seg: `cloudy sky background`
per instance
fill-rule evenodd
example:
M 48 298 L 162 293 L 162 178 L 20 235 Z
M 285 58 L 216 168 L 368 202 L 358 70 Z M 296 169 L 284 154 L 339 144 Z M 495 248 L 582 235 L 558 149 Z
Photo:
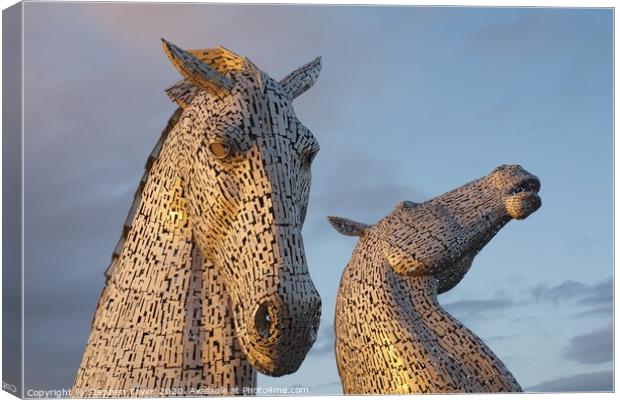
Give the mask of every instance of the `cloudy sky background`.
M 613 370 L 612 191 L 612 10 L 600 9 L 498 9 L 464 8 L 115 4 L 25 4 L 25 89 L 26 389 L 55 389 L 71 387 L 88 336 L 91 319 L 103 282 L 103 275 L 149 153 L 174 107 L 162 91 L 179 78 L 160 48 L 160 36 L 186 49 L 224 46 L 248 58 L 277 80 L 317 55 L 323 56 L 323 72 L 316 86 L 295 101 L 297 115 L 316 135 L 322 148 L 313 165 L 313 184 L 304 236 L 310 271 L 323 299 L 323 317 L 318 340 L 299 372 L 278 379 L 259 376 L 259 385 L 310 387 L 312 393 L 341 393 L 333 350 L 333 316 L 338 280 L 356 241 L 333 232 L 324 217 L 336 214 L 371 223 L 388 213 L 399 200 L 423 201 L 486 174 L 502 163 L 518 163 L 541 178 L 543 207 L 525 221 L 511 222 L 478 256 L 471 271 L 457 287 L 439 298 L 442 304 L 488 343 L 524 387 L 537 391 L 611 390 Z

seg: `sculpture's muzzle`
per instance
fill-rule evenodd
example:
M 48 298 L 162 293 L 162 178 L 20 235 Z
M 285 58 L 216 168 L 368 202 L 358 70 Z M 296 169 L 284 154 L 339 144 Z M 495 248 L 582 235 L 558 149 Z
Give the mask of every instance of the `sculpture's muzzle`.
M 495 169 L 491 177 L 507 183 L 504 190 L 504 204 L 506 211 L 511 218 L 521 220 L 526 218 L 541 207 L 541 200 L 538 194 L 540 187 L 540 182 L 538 178 L 517 165 L 504 165 Z
M 294 276 L 289 279 L 282 279 L 284 285 L 279 287 L 278 291 L 263 297 L 252 306 L 237 310 L 236 317 L 244 320 L 246 329 L 240 336 L 248 359 L 259 372 L 272 376 L 280 376 L 295 372 L 300 366 L 315 341 L 319 326 L 321 311 L 321 302 L 320 297 L 309 276 Z

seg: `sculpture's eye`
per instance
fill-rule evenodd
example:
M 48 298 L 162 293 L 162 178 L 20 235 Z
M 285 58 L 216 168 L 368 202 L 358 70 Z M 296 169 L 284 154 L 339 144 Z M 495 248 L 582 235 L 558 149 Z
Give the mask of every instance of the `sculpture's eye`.
M 217 159 L 222 159 L 228 156 L 230 152 L 230 147 L 228 144 L 221 142 L 213 142 L 208 145 L 209 152 Z
M 265 339 L 269 337 L 273 333 L 275 326 L 275 322 L 269 302 L 264 302 L 260 304 L 255 314 L 255 319 L 254 323 L 256 332 L 260 338 Z

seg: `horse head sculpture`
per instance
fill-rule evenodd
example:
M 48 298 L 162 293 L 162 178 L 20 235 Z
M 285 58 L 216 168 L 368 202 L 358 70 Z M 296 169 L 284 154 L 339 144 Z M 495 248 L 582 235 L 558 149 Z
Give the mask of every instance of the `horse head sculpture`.
M 192 391 L 215 387 L 232 390 L 221 394 L 234 394 L 256 385 L 256 370 L 276 377 L 297 371 L 315 340 L 320 318 L 321 300 L 308 271 L 301 232 L 308 203 L 312 160 L 320 148 L 315 138 L 296 116 L 291 102 L 315 84 L 321 68 L 320 57 L 296 70 L 280 81 L 274 80 L 247 59 L 223 48 L 186 51 L 162 39 L 164 50 L 183 79 L 165 91 L 178 106 L 150 157 L 106 275 L 107 279 L 94 316 L 91 333 L 74 386 L 75 396 L 202 395 Z
M 293 372 L 298 368 L 315 340 L 319 322 L 321 301 L 308 272 L 301 233 L 308 202 L 310 183 L 310 165 L 319 148 L 317 141 L 308 129 L 297 119 L 292 104 L 293 99 L 311 87 L 319 75 L 321 64 L 318 58 L 290 74 L 281 81 L 276 81 L 255 67 L 249 60 L 224 49 L 185 51 L 164 40 L 164 48 L 170 59 L 185 80 L 167 92 L 184 107 L 178 126 L 171 134 L 177 137 L 180 175 L 186 177 L 184 189 L 187 197 L 188 216 L 194 223 L 194 235 L 203 252 L 223 274 L 232 303 L 236 332 L 250 362 L 261 372 L 275 376 Z M 176 93 L 192 84 L 194 93 Z
M 520 391 L 521 387 L 503 364 L 479 338 L 442 308 L 437 300 L 437 295 L 451 289 L 463 279 L 476 255 L 510 219 L 524 219 L 540 207 L 539 180 L 518 165 L 502 165 L 486 176 L 423 203 L 402 202 L 389 214 L 373 226 L 338 217 L 329 217 L 330 223 L 342 234 L 361 237 L 341 278 L 336 310 L 336 350 L 339 370 L 345 393 L 485 392 Z

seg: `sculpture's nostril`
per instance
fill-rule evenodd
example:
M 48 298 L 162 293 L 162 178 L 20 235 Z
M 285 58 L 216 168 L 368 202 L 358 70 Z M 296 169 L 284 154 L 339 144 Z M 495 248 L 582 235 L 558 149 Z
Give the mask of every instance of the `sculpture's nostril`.
M 272 314 L 272 310 L 268 302 L 264 302 L 260 304 L 255 314 L 255 318 L 254 323 L 257 335 L 261 338 L 268 338 L 273 332 L 275 323 L 274 318 Z

